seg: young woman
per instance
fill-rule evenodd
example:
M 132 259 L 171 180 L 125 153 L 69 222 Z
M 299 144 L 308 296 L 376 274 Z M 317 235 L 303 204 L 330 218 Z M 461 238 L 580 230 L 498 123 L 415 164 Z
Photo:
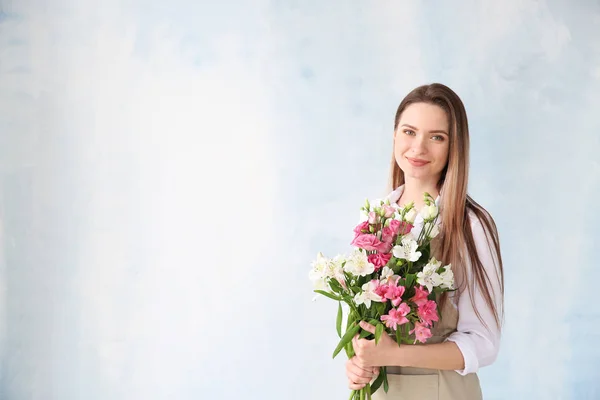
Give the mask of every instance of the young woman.
M 437 259 L 452 264 L 457 290 L 443 295 L 438 299 L 442 319 L 432 328 L 433 336 L 425 344 L 399 345 L 385 334 L 376 346 L 373 340 L 354 338 L 353 343 L 356 355 L 346 363 L 346 370 L 350 389 L 360 389 L 375 378 L 381 366 L 387 366 L 389 389 L 387 395 L 381 386 L 372 399 L 466 400 L 483 398 L 476 371 L 495 362 L 498 353 L 503 315 L 503 270 L 497 230 L 492 217 L 467 194 L 469 161 L 469 137 L 467 116 L 462 100 L 449 88 L 440 84 L 431 84 L 417 88 L 407 95 L 396 112 L 394 128 L 394 147 L 391 169 L 391 192 L 388 197 L 392 203 L 402 206 L 412 201 L 419 210 L 423 205 L 423 192 L 429 192 L 440 206 L 440 234 L 431 244 Z M 374 333 L 376 328 L 363 321 L 362 328 Z M 417 218 L 415 224 L 423 223 Z

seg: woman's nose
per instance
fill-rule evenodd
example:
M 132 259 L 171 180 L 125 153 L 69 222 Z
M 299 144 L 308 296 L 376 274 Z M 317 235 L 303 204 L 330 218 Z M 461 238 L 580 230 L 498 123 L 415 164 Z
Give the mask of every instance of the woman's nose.
M 411 150 L 416 154 L 421 154 L 426 152 L 426 144 L 422 136 L 418 136 L 414 139 L 412 143 Z

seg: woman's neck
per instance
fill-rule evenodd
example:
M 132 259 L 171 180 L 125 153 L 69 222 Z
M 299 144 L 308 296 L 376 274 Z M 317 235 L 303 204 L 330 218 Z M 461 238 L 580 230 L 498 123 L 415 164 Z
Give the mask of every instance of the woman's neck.
M 417 210 L 419 210 L 423 207 L 424 203 L 424 193 L 427 192 L 435 199 L 439 194 L 437 186 L 437 183 L 431 182 L 425 182 L 417 180 L 407 180 L 404 184 L 404 188 L 401 196 L 398 202 L 399 205 L 403 206 L 411 202 L 413 202 Z

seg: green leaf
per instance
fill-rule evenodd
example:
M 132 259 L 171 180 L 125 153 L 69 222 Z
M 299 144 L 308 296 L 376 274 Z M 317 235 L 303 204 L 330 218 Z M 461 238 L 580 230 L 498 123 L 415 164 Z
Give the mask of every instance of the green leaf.
M 337 301 L 340 301 L 340 298 L 337 296 L 328 292 L 321 290 L 314 290 L 314 292 L 321 294 L 327 297 Z
M 389 384 L 387 378 L 387 371 L 385 367 L 383 367 L 384 377 L 384 383 L 383 381 L 384 387 L 384 391 L 387 393 L 389 389 Z
M 374 393 L 377 391 L 383 382 L 384 380 L 384 373 L 383 368 L 380 368 L 380 371 L 379 375 L 371 385 L 371 392 Z
M 406 278 L 406 287 L 411 287 L 415 279 L 415 275 L 413 274 L 408 274 Z
M 353 299 L 353 298 L 349 296 L 344 294 L 343 296 L 342 294 L 342 299 L 348 304 L 351 309 L 352 310 L 357 313 L 358 311 L 354 304 Z
M 359 335 L 359 338 L 366 338 L 370 336 L 371 334 L 370 332 L 366 330 L 362 330 Z
M 355 353 L 353 349 L 352 343 L 350 341 L 344 348 L 346 352 L 348 359 L 354 357 Z
M 338 310 L 336 322 L 336 329 L 339 337 L 341 338 L 341 333 L 342 315 L 342 311 L 341 302 L 338 302 Z
M 430 245 L 426 245 L 428 246 L 424 246 L 422 250 L 421 249 L 422 254 L 419 260 L 429 260 L 430 256 Z
M 351 310 L 348 316 L 347 320 L 346 329 L 352 325 L 356 319 L 356 315 L 354 311 L 352 310 Z
M 414 340 L 413 339 L 415 338 L 411 338 L 410 331 L 411 326 L 410 326 L 407 324 L 406 324 L 402 327 L 404 327 L 404 340 L 405 344 L 413 344 Z
M 398 330 L 397 328 L 396 333 L 396 341 L 399 347 L 401 345 L 402 341 L 402 335 L 399 328 Z
M 379 323 L 378 323 L 376 327 L 375 338 L 375 343 L 378 344 L 378 343 L 381 338 L 384 328 L 383 324 Z
M 372 308 L 374 311 L 376 316 L 377 315 L 383 315 L 387 304 L 379 302 L 375 302 L 373 303 L 372 304 Z
M 333 291 L 337 292 L 338 293 L 343 293 L 344 291 L 340 284 L 339 283 L 336 279 L 330 279 L 329 282 L 329 284 Z
M 360 328 L 360 326 L 359 325 L 354 323 L 352 327 L 347 330 L 336 348 L 333 353 L 333 357 L 331 358 L 335 358 L 337 355 L 346 344 L 349 343 L 356 334 Z

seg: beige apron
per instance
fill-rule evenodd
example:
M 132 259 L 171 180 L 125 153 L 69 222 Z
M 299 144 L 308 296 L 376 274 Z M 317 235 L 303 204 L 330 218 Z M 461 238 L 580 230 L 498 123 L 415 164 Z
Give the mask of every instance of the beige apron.
M 386 395 L 382 384 L 372 398 L 374 400 L 482 400 L 482 394 L 477 374 L 473 373 L 463 376 L 454 371 L 417 368 L 387 366 L 389 389 Z M 446 302 L 441 314 L 442 318 L 434 327 L 432 332 L 434 336 L 429 339 L 426 343 L 439 343 L 444 341 L 452 332 L 456 331 L 458 320 L 458 312 L 450 297 Z

